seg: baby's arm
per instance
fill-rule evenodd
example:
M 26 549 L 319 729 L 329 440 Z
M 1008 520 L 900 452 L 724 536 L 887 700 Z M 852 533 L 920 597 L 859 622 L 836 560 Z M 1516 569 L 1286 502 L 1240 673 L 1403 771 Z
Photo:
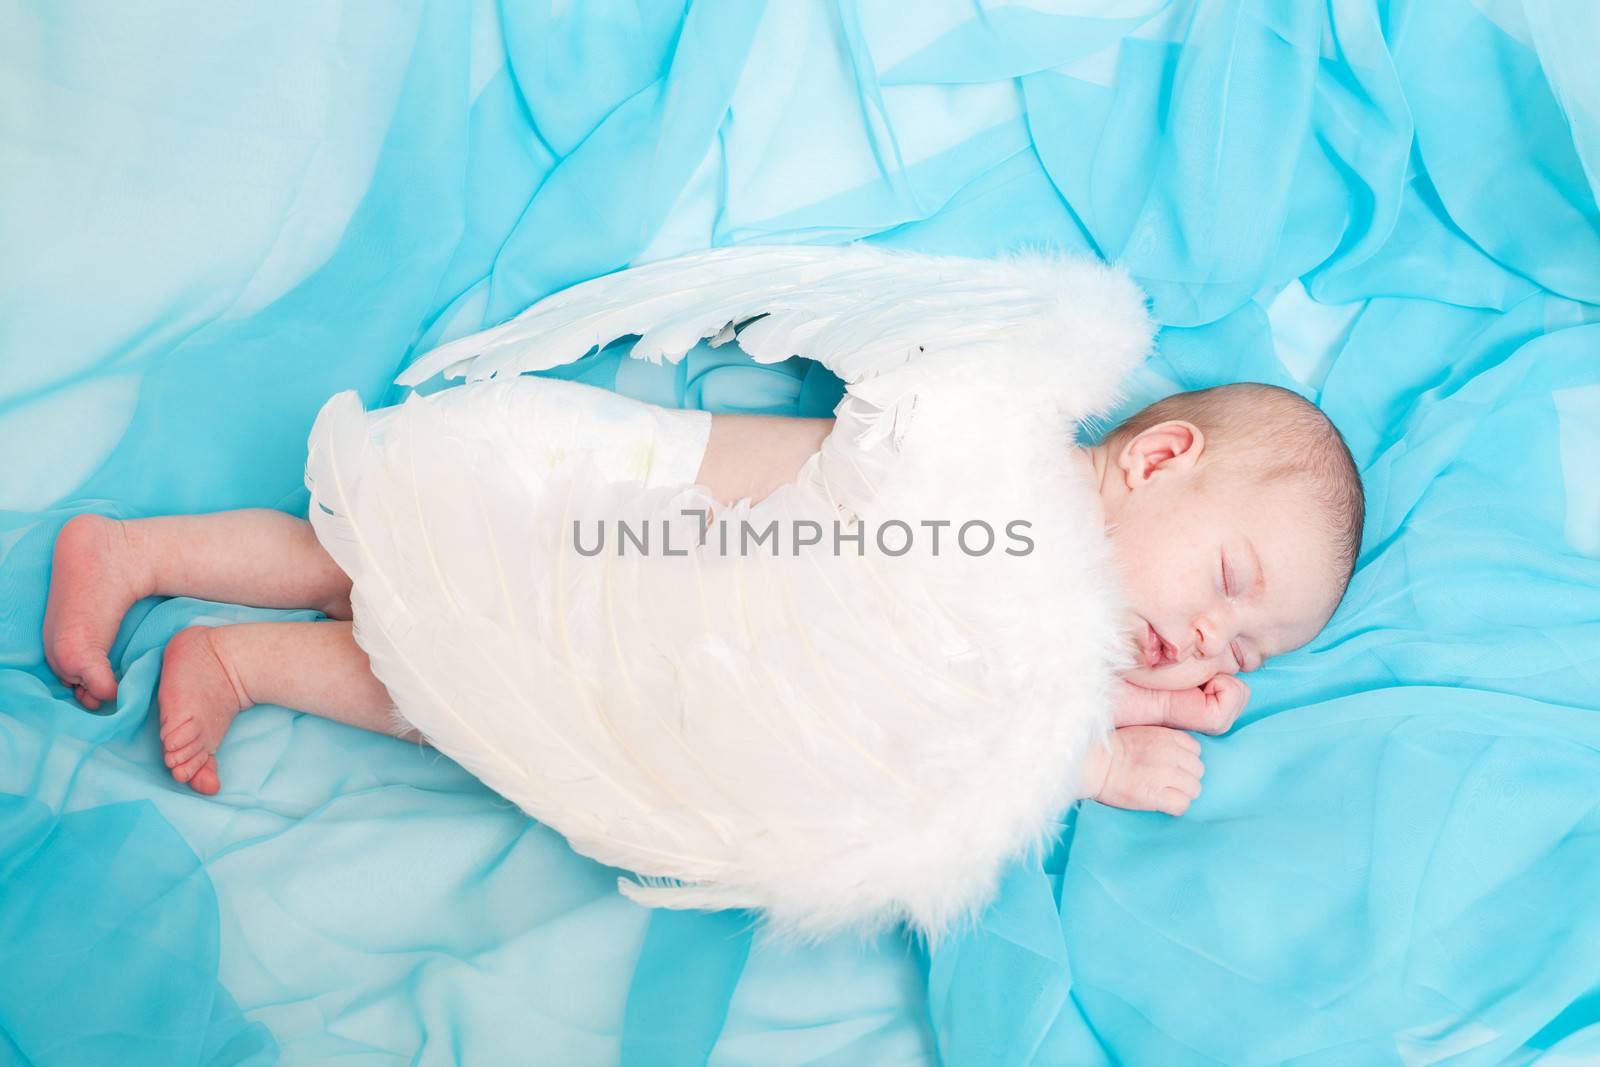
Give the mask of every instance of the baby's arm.
M 1231 675 L 1218 675 L 1202 686 L 1180 691 L 1154 691 L 1125 682 L 1115 715 L 1116 729 L 1106 746 L 1095 744 L 1084 768 L 1085 795 L 1112 806 L 1182 815 L 1199 791 L 1203 770 L 1197 741 L 1182 730 L 1225 733 L 1248 699 L 1248 687 Z M 833 419 L 738 415 L 716 415 L 696 482 L 706 487 L 716 501 L 727 503 L 747 498 L 756 503 L 782 485 L 793 482 L 807 459 L 818 451 L 834 423 Z
M 1216 735 L 1224 734 L 1230 729 L 1250 697 L 1249 686 L 1235 675 L 1217 674 L 1201 685 L 1181 690 L 1154 690 L 1125 681 L 1120 681 L 1121 690 L 1113 721 L 1115 726 L 1158 725 Z
M 1153 690 L 1125 682 L 1114 717 L 1115 729 L 1104 746 L 1096 744 L 1085 763 L 1083 794 L 1105 804 L 1126 809 L 1160 811 L 1173 816 L 1182 815 L 1199 792 L 1204 771 L 1198 742 L 1186 730 L 1220 734 L 1230 729 L 1249 697 L 1248 685 L 1233 675 L 1218 674 L 1202 685 L 1185 690 Z

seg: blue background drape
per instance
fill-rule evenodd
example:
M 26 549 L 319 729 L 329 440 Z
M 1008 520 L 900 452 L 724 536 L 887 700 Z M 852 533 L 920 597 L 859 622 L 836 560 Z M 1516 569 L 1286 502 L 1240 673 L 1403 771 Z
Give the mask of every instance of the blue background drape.
M 43 1065 L 338 1064 L 1568 1064 L 1600 1059 L 1600 525 L 1600 9 L 1584 0 L 922 0 L 517 3 L 464 0 L 0 3 L 0 1061 Z M 137 604 L 112 651 L 123 684 L 116 708 L 84 713 L 45 668 L 40 634 L 54 533 L 79 511 L 129 517 L 265 505 L 304 515 L 304 439 L 324 398 L 354 387 L 370 406 L 399 400 L 393 374 L 428 345 L 504 319 L 550 291 L 624 266 L 718 244 L 858 240 L 972 256 L 1043 244 L 1122 260 L 1149 292 L 1163 331 L 1128 408 L 1175 390 L 1248 379 L 1292 387 L 1320 403 L 1348 437 L 1369 491 L 1365 547 L 1346 603 L 1318 639 L 1251 678 L 1255 698 L 1234 732 L 1204 741 L 1206 792 L 1183 819 L 1086 806 L 1067 812 L 1051 855 L 1014 866 L 981 929 L 925 957 L 900 938 L 780 952 L 751 942 L 748 915 L 644 912 L 614 893 L 615 872 L 584 859 L 435 753 L 273 706 L 240 716 L 219 756 L 223 793 L 204 798 L 171 781 L 161 761 L 153 699 L 164 642 L 183 626 L 320 616 L 179 599 Z M 699 349 L 677 369 L 627 364 L 611 349 L 562 372 L 664 403 L 791 414 L 827 413 L 838 383 L 802 359 L 758 369 L 727 349 Z

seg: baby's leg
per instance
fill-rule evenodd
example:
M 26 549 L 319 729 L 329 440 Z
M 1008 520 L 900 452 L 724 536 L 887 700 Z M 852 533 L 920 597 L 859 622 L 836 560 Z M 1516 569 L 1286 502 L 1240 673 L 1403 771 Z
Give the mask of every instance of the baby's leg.
M 350 619 L 350 580 L 321 546 L 309 522 L 272 509 L 253 508 L 194 515 L 162 516 L 125 521 L 129 540 L 149 570 L 150 595 L 195 597 L 220 602 L 274 608 L 314 608 L 336 619 Z
M 215 754 L 235 715 L 256 704 L 276 704 L 408 740 L 421 741 L 421 735 L 395 721 L 390 694 L 371 672 L 367 656 L 353 640 L 350 622 L 288 622 L 188 628 L 176 634 L 165 650 L 158 696 L 165 761 L 176 779 L 207 795 L 220 789 Z
M 245 509 L 208 514 L 161 517 L 122 521 L 85 513 L 68 521 L 57 536 L 44 628 L 45 657 L 52 670 L 90 710 L 116 696 L 116 680 L 107 656 L 123 617 L 134 602 L 146 596 L 184 596 L 263 607 L 313 608 L 337 619 L 349 619 L 350 580 L 320 546 L 309 523 L 272 509 Z

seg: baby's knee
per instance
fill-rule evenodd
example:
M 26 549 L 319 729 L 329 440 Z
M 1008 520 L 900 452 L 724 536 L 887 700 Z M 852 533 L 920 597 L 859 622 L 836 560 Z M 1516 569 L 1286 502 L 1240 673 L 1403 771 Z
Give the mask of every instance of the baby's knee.
M 318 609 L 331 620 L 340 621 L 352 621 L 353 615 L 349 593 L 347 591 L 336 595 Z

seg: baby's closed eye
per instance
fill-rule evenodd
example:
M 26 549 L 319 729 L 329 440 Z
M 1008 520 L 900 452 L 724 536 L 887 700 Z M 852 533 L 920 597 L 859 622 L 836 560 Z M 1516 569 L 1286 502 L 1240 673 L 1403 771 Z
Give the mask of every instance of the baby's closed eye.
M 1229 649 L 1229 653 L 1232 669 L 1224 672 L 1229 674 L 1248 673 L 1258 669 L 1264 664 L 1266 657 L 1261 657 L 1253 661 L 1238 642 L 1234 642 Z

